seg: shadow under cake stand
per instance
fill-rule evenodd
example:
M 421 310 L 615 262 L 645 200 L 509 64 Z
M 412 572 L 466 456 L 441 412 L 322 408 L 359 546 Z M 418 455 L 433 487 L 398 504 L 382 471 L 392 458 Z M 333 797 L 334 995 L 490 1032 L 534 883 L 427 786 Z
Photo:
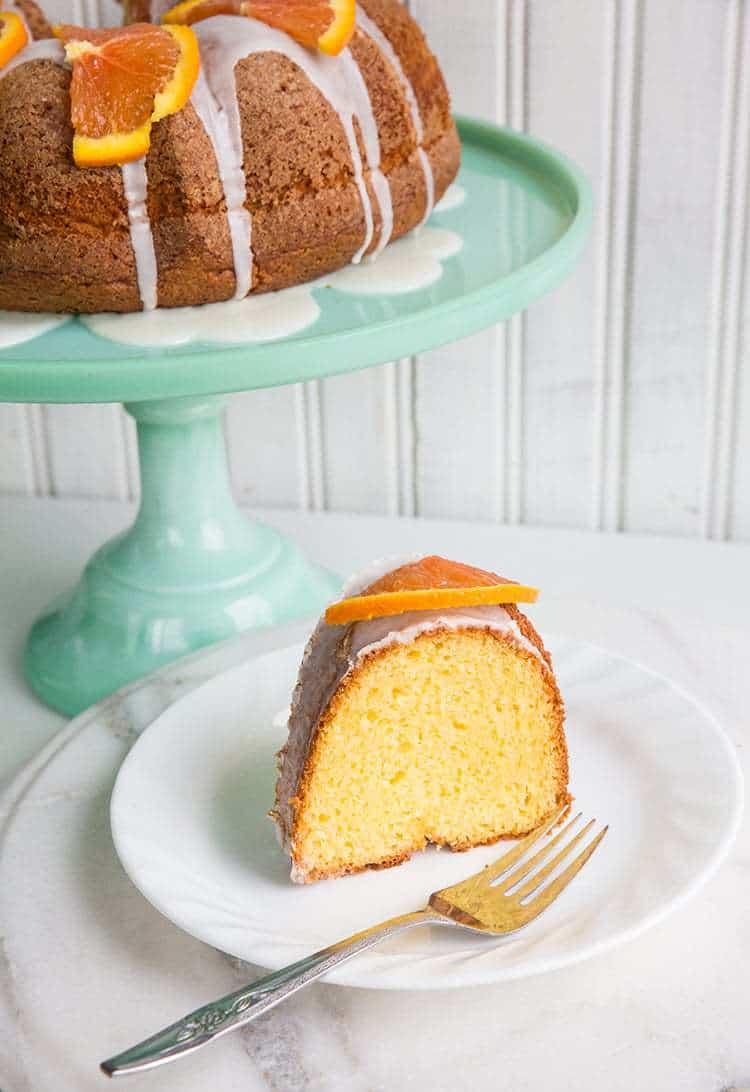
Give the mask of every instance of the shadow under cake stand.
M 442 276 L 427 288 L 403 294 L 353 295 L 322 285 L 314 290 L 321 313 L 316 323 L 298 334 L 272 342 L 221 346 L 196 343 L 156 351 L 102 339 L 75 319 L 31 340 L 0 351 L 0 400 L 8 402 L 76 403 L 122 402 L 137 424 L 141 482 L 140 508 L 133 527 L 100 548 L 86 566 L 78 585 L 34 623 L 25 648 L 25 672 L 34 692 L 55 708 L 71 716 L 131 680 L 194 649 L 249 629 L 316 612 L 340 590 L 340 579 L 310 563 L 298 547 L 271 528 L 246 519 L 231 496 L 221 414 L 229 393 L 278 386 L 357 370 L 443 345 L 511 317 L 563 281 L 582 252 L 591 220 L 592 204 L 588 181 L 566 157 L 524 135 L 470 119 L 458 119 L 464 155 L 459 183 L 467 195 L 463 204 L 435 217 L 432 223 L 462 236 L 463 249 L 444 262 Z

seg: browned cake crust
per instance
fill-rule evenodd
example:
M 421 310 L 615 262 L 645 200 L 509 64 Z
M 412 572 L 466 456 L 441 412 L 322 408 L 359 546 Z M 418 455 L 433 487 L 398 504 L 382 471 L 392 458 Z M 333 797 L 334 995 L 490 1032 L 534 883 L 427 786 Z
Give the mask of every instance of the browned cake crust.
M 388 655 L 390 649 L 382 648 L 363 657 L 358 667 L 347 674 L 314 725 L 306 749 L 306 757 L 300 769 L 293 796 L 283 800 L 283 778 L 278 779 L 275 809 L 271 816 L 286 830 L 287 850 L 292 858 L 293 868 L 303 874 L 305 883 L 338 877 L 360 871 L 385 869 L 400 864 L 425 847 L 421 842 L 413 844 L 399 856 L 385 858 L 362 867 L 347 867 L 330 870 L 310 870 L 295 855 L 295 827 L 305 812 L 309 788 L 318 760 L 318 749 L 325 737 L 326 728 L 336 715 L 349 687 L 353 685 L 357 675 L 371 659 Z M 538 649 L 549 669 L 544 675 L 544 684 L 549 696 L 555 721 L 553 733 L 553 749 L 558 765 L 558 790 L 555 805 L 556 809 L 570 804 L 573 798 L 568 791 L 569 773 L 568 752 L 564 729 L 565 707 L 552 668 L 551 658 L 537 630 L 517 606 L 508 604 L 503 607 L 517 624 L 524 637 Z M 444 847 L 459 853 L 478 846 L 521 837 L 529 833 L 529 829 L 517 829 L 480 841 L 444 843 Z M 488 627 L 459 630 L 472 635 L 488 635 L 500 642 L 511 643 L 516 653 L 527 660 L 532 670 L 538 669 L 540 661 L 530 652 L 521 648 L 499 632 Z M 350 626 L 327 628 L 341 631 L 340 644 L 345 646 Z M 279 754 L 279 767 L 282 772 L 288 746 Z M 297 702 L 300 698 L 299 690 L 294 697 Z M 424 638 L 418 635 L 416 642 Z
M 34 0 L 16 0 L 17 7 L 19 8 L 30 30 L 34 40 L 46 39 L 54 37 L 52 28 L 46 17 Z
M 140 302 L 121 174 L 118 168 L 77 169 L 73 163 L 68 71 L 46 59 L 17 66 L 0 80 L 0 309 L 87 312 L 140 310 Z M 361 244 L 366 225 L 344 132 L 330 104 L 287 57 L 265 52 L 237 63 L 235 74 L 242 125 L 248 208 L 253 218 L 254 293 L 303 283 L 348 264 Z M 232 298 L 235 281 L 225 203 L 212 147 L 190 103 L 181 112 L 156 124 L 147 163 L 148 207 L 158 262 L 158 306 L 183 306 Z M 392 188 L 395 240 L 419 223 L 426 209 L 427 193 L 410 109 L 398 78 L 380 51 L 360 29 L 350 45 L 371 95 L 382 151 L 382 168 Z M 434 174 L 437 200 L 459 170 L 460 147 L 443 78 L 421 32 L 399 0 L 364 0 L 362 6 L 389 38 L 414 88 L 424 123 L 424 143 Z M 50 31 L 40 12 L 30 21 L 37 37 Z M 144 18 L 144 0 L 132 0 L 129 18 Z M 377 245 L 380 228 L 377 201 L 373 201 L 376 229 L 371 249 Z

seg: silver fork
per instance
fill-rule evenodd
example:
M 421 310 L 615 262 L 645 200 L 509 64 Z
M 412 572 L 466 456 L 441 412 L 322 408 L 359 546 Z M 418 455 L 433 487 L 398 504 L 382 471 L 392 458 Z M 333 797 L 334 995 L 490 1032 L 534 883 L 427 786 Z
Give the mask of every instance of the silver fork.
M 589 859 L 609 829 L 605 826 L 550 883 L 544 884 L 590 832 L 596 820 L 589 821 L 574 837 L 568 837 L 581 817 L 580 813 L 529 857 L 528 853 L 563 818 L 567 805 L 498 860 L 464 881 L 431 894 L 425 908 L 388 920 L 329 947 L 200 1008 L 128 1050 L 100 1064 L 107 1076 L 117 1076 L 149 1069 L 177 1059 L 248 1023 L 351 958 L 406 930 L 425 925 L 461 928 L 483 934 L 506 935 L 522 929 L 551 905 Z

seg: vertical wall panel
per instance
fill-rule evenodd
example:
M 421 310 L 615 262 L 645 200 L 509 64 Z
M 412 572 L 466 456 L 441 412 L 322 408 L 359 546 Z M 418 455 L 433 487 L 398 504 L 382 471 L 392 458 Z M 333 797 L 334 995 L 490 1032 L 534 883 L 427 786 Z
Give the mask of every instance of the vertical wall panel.
M 504 501 L 497 493 L 503 487 L 497 471 L 503 423 L 497 419 L 502 406 L 498 393 L 503 387 L 498 372 L 498 343 L 495 331 L 489 331 L 422 356 L 417 363 L 415 383 L 417 399 L 415 408 L 417 460 L 416 503 L 420 515 L 484 519 L 492 518 Z M 417 15 L 442 65 L 455 110 L 495 120 L 498 110 L 498 83 L 505 93 L 504 50 L 502 63 L 499 58 L 507 23 L 505 5 L 494 0 L 473 0 L 470 19 L 465 19 L 465 9 L 452 4 L 434 4 L 423 1 L 417 5 Z
M 326 490 L 326 507 L 331 510 L 361 512 L 388 513 L 393 486 L 389 484 L 389 464 L 393 459 L 391 446 L 394 442 L 388 427 L 398 426 L 398 421 L 386 423 L 386 403 L 387 385 L 384 368 L 378 367 L 363 372 L 331 378 L 321 384 L 321 407 L 324 441 L 324 458 Z
M 744 281 L 748 226 L 748 197 L 750 189 L 750 15 L 747 2 L 730 0 L 727 7 L 724 41 L 724 96 L 721 116 L 715 209 L 715 224 L 710 332 L 707 362 L 706 406 L 707 420 L 703 489 L 702 530 L 707 537 L 722 539 L 730 532 L 733 516 L 733 488 L 737 461 L 743 457 L 737 446 L 738 426 L 737 399 L 742 387 L 741 366 Z
M 234 491 L 239 501 L 248 505 L 274 507 L 297 507 L 301 502 L 299 434 L 297 419 L 295 387 L 283 387 L 273 390 L 261 390 L 234 395 L 229 399 L 226 420 L 227 440 Z
M 494 340 L 492 334 L 480 334 L 463 340 L 459 345 L 433 351 L 420 358 L 416 376 L 418 427 L 418 509 L 419 515 L 484 520 L 492 519 L 499 496 L 498 451 L 503 438 L 499 432 L 499 417 L 489 410 L 502 402 L 497 388 L 498 372 L 493 366 Z
M 552 5 L 543 0 L 531 0 L 529 16 L 529 131 L 565 151 L 586 171 L 594 186 L 596 205 L 592 238 L 581 264 L 559 289 L 530 308 L 526 322 L 525 427 L 528 440 L 525 452 L 525 518 L 532 523 L 582 527 L 589 526 L 593 483 L 593 385 L 595 346 L 594 308 L 597 302 L 597 262 L 603 229 L 603 200 L 604 114 L 606 63 L 607 8 L 600 0 L 560 0 Z
M 0 492 L 8 493 L 34 494 L 35 485 L 28 430 L 26 407 L 10 404 L 0 404 Z
M 99 496 L 118 499 L 128 499 L 133 492 L 125 444 L 125 417 L 120 405 L 56 405 L 44 407 L 45 428 L 50 460 L 50 490 L 54 495 L 73 496 Z
M 744 253 L 745 257 L 742 308 L 743 319 L 739 349 L 740 368 L 737 379 L 736 425 L 735 429 L 736 463 L 732 487 L 729 534 L 732 539 L 750 541 L 750 229 L 748 227 L 744 242 Z
M 645 9 L 636 210 L 628 357 L 624 527 L 628 530 L 691 535 L 699 533 L 699 511 L 704 427 L 706 347 L 708 343 L 714 225 L 722 93 L 724 22 L 728 5 L 709 0 L 649 0 Z
M 735 355 L 730 368 L 734 374 L 726 392 L 724 402 L 730 410 L 729 429 L 730 451 L 734 456 L 729 465 L 731 475 L 727 483 L 727 525 L 723 529 L 730 537 L 750 541 L 750 216 L 748 210 L 748 132 L 745 131 L 745 144 L 738 140 L 741 157 L 736 176 L 745 188 L 745 193 L 739 192 L 736 197 L 746 223 L 742 235 L 735 240 L 739 275 L 735 289 L 737 301 L 730 318 L 738 323 L 738 331 L 730 336 L 728 346 Z M 739 60 L 742 76 L 739 86 L 738 111 L 737 122 L 750 129 L 748 98 L 750 94 L 750 4 L 743 5 L 743 23 L 740 29 Z

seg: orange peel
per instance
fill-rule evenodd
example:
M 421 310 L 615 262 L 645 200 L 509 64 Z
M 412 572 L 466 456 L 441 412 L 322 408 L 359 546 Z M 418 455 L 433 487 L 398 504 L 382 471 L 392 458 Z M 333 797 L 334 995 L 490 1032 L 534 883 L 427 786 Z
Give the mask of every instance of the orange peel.
M 23 19 L 17 13 L 0 11 L 0 69 L 28 44 L 28 34 Z
M 509 581 L 495 573 L 434 556 L 430 556 L 398 568 L 386 574 L 358 595 L 337 602 L 327 609 L 325 619 L 328 624 L 343 624 L 416 611 L 483 605 L 501 605 L 536 602 L 539 593 L 538 589 Z
M 189 99 L 200 69 L 200 53 L 194 32 L 185 26 L 156 27 L 150 24 L 132 24 L 125 27 L 106 30 L 92 30 L 64 25 L 55 27 L 53 32 L 64 42 L 67 59 L 73 67 L 71 86 L 71 118 L 74 128 L 73 154 L 77 167 L 122 165 L 147 155 L 150 145 L 152 123 L 181 110 Z
M 330 55 L 337 55 L 347 46 L 353 36 L 356 24 L 356 0 L 183 0 L 167 11 L 161 18 L 164 25 L 182 24 L 189 25 L 216 15 L 229 14 L 253 18 L 285 32 L 302 44 Z

